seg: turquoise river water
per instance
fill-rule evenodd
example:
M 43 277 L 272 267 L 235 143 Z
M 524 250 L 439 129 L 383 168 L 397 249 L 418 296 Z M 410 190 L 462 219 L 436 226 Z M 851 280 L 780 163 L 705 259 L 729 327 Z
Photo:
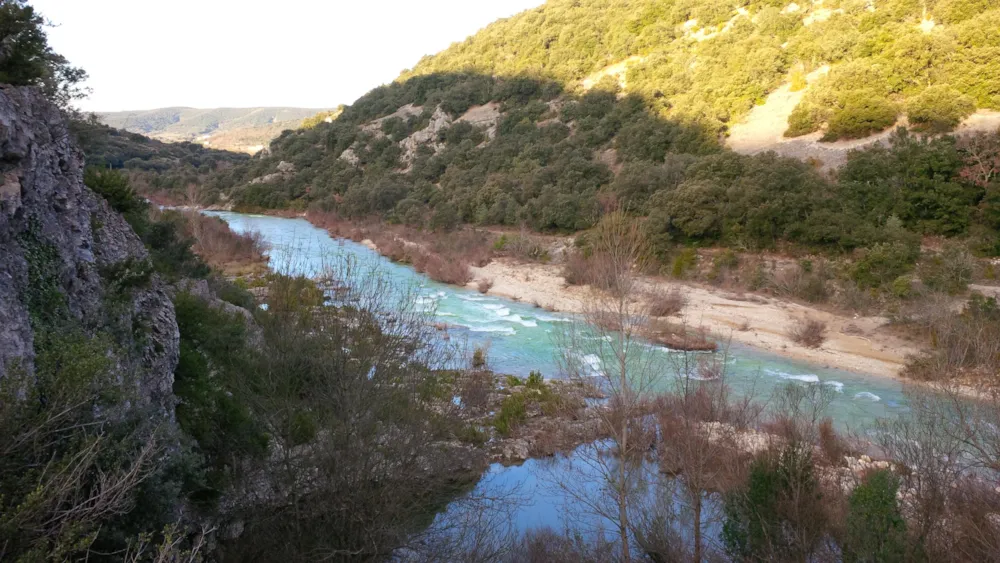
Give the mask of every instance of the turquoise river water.
M 535 369 L 547 377 L 559 377 L 555 340 L 560 324 L 570 321 L 570 315 L 546 312 L 529 305 L 498 297 L 482 295 L 473 290 L 438 283 L 406 266 L 394 264 L 361 244 L 335 238 L 305 220 L 222 212 L 207 212 L 228 222 L 235 232 L 259 232 L 270 246 L 269 256 L 273 269 L 295 274 L 320 275 L 326 265 L 346 256 L 362 264 L 375 266 L 397 286 L 414 292 L 416 306 L 425 309 L 440 322 L 451 325 L 450 336 L 467 339 L 469 346 L 488 344 L 491 367 L 497 372 L 524 376 Z M 840 428 L 863 429 L 879 418 L 895 416 L 908 410 L 900 382 L 887 378 L 830 369 L 791 360 L 744 346 L 732 345 L 728 354 L 727 382 L 736 394 L 751 393 L 765 399 L 778 387 L 793 382 L 818 382 L 834 390 L 834 397 L 827 413 Z M 543 524 L 559 528 L 562 516 L 573 510 L 562 493 L 540 484 L 545 479 L 539 473 L 551 473 L 552 460 L 530 460 L 521 466 L 505 467 L 498 465 L 491 467 L 482 487 L 518 487 L 521 494 L 530 500 L 516 510 L 512 520 L 521 531 Z M 581 361 L 599 370 L 600 359 L 582 356 Z M 673 352 L 660 348 L 665 355 Z

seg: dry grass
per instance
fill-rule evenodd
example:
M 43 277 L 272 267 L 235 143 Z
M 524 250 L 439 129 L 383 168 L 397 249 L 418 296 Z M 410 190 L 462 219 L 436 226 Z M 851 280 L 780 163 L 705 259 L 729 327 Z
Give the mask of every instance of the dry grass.
M 827 326 L 826 322 L 815 319 L 806 319 L 796 321 L 788 331 L 788 337 L 793 341 L 809 348 L 818 348 L 826 341 Z

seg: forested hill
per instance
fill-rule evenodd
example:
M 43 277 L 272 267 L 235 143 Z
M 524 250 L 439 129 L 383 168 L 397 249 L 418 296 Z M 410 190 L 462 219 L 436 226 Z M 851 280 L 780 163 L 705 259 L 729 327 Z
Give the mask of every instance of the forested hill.
M 947 131 L 976 109 L 1000 109 L 1000 5 L 991 0 L 761 0 L 552 0 L 543 6 L 493 24 L 468 39 L 422 61 L 402 77 L 445 72 L 471 72 L 502 76 L 527 75 L 556 80 L 569 89 L 583 89 L 605 79 L 644 96 L 656 111 L 675 118 L 696 118 L 723 133 L 782 84 L 790 83 L 793 91 L 807 87 L 806 76 L 819 69 L 817 79 L 792 113 L 786 135 L 800 135 L 823 129 L 825 140 L 860 137 L 891 126 L 904 115 L 912 127 Z
M 922 2 L 894 0 L 799 5 L 756 1 L 734 10 L 729 1 L 553 0 L 542 7 L 496 23 L 470 39 L 426 60 L 391 84 L 374 89 L 338 115 L 283 134 L 271 144 L 270 153 L 216 172 L 184 199 L 242 209 L 317 209 L 351 217 L 374 216 L 423 228 L 447 230 L 462 224 L 524 226 L 541 231 L 572 232 L 591 228 L 607 210 L 621 208 L 646 219 L 645 228 L 662 256 L 682 245 L 727 245 L 741 249 L 778 248 L 787 244 L 837 253 L 889 245 L 902 261 L 912 261 L 920 235 L 961 237 L 982 253 L 1000 254 L 1000 135 L 992 132 L 960 137 L 940 136 L 977 108 L 1000 108 L 1000 9 L 985 1 Z M 784 158 L 773 153 L 735 154 L 722 143 L 731 126 L 779 86 L 805 93 L 792 115 L 790 135 L 822 129 L 827 140 L 886 132 L 883 143 L 844 155 L 835 175 L 806 159 Z
M 195 142 L 217 149 L 254 153 L 264 148 L 285 129 L 296 129 L 304 120 L 326 110 L 305 108 L 273 107 L 200 109 L 181 107 L 147 110 L 114 112 L 98 114 L 101 121 L 113 127 L 148 136 L 159 140 L 171 142 Z

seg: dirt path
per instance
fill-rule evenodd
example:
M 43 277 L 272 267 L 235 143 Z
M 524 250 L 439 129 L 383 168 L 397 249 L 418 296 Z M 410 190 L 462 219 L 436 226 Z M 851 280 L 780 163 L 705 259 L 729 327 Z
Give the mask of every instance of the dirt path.
M 647 278 L 642 283 L 668 290 L 678 288 L 688 302 L 678 319 L 691 328 L 703 328 L 721 339 L 728 339 L 787 357 L 854 372 L 884 376 L 897 377 L 908 356 L 920 352 L 912 344 L 890 335 L 880 328 L 888 321 L 880 317 L 845 317 L 798 304 L 755 295 L 739 295 L 714 288 L 659 279 Z M 500 258 L 481 268 L 472 268 L 475 279 L 469 286 L 474 288 L 480 279 L 491 279 L 493 283 L 490 293 L 560 312 L 579 312 L 583 310 L 591 290 L 585 287 L 566 285 L 559 266 L 516 262 Z M 785 334 L 796 320 L 803 318 L 819 319 L 828 324 L 827 341 L 818 349 L 810 349 L 792 342 Z

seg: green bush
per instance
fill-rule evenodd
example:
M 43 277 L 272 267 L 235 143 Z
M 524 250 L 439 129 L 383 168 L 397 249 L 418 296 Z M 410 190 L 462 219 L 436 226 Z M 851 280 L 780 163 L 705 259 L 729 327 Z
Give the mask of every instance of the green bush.
M 676 255 L 672 263 L 671 270 L 671 275 L 676 278 L 681 279 L 685 277 L 687 273 L 697 265 L 698 255 L 696 249 L 692 248 L 686 248 Z
M 914 97 L 907 101 L 906 109 L 910 124 L 916 130 L 932 133 L 940 133 L 951 131 L 965 118 L 972 114 L 976 109 L 974 101 L 948 85 L 935 85 L 927 88 Z
M 896 123 L 898 112 L 896 107 L 884 97 L 870 91 L 862 90 L 849 93 L 840 108 L 834 110 L 828 121 L 827 130 L 822 139 L 824 141 L 834 141 L 842 139 L 851 139 L 863 137 L 885 130 Z
M 485 349 L 480 347 L 478 347 L 474 350 L 471 362 L 473 369 L 482 369 L 486 367 L 487 363 L 487 353 Z
M 880 288 L 912 270 L 914 265 L 916 256 L 913 248 L 903 243 L 895 242 L 891 243 L 879 243 L 865 250 L 862 255 L 852 266 L 850 274 L 852 280 L 863 288 Z
M 816 108 L 804 102 L 800 102 L 793 110 L 790 114 L 788 120 L 788 126 L 783 136 L 791 138 L 802 136 L 819 130 L 822 124 L 820 113 Z
M 755 460 L 750 469 L 748 481 L 743 489 L 729 493 L 725 498 L 722 537 L 726 552 L 734 559 L 739 561 L 808 560 L 823 536 L 825 522 L 822 510 L 822 496 L 815 477 L 810 447 L 786 446 L 776 458 L 766 457 Z
M 494 426 L 498 433 L 503 436 L 509 436 L 527 417 L 526 411 L 525 396 L 521 393 L 515 393 L 505 398 L 501 403 L 500 410 L 494 417 Z
M 878 562 L 892 563 L 905 561 L 907 543 L 906 522 L 901 513 L 897 499 L 899 480 L 889 470 L 881 470 L 868 474 L 865 478 L 850 494 L 846 528 L 846 535 L 843 546 L 843 559 L 845 563 Z
M 539 371 L 531 371 L 525 385 L 529 388 L 542 389 L 545 385 L 544 379 Z

